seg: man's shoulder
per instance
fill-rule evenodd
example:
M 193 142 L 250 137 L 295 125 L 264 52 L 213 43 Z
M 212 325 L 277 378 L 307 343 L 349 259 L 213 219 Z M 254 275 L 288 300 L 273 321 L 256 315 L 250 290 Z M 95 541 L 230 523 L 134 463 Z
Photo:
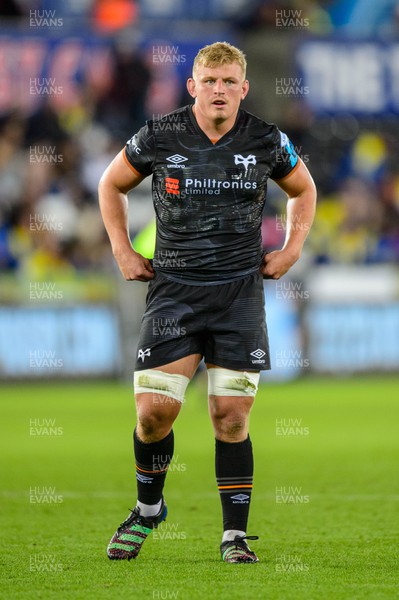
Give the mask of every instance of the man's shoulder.
M 245 110 L 240 109 L 240 114 L 241 126 L 245 128 L 249 128 L 252 134 L 256 133 L 257 137 L 265 136 L 272 138 L 277 136 L 278 129 L 275 123 L 270 123 L 255 115 Z

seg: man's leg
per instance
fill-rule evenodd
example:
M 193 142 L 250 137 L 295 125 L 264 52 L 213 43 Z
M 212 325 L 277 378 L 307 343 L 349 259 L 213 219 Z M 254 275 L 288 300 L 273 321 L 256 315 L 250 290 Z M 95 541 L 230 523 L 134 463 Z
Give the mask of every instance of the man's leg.
M 166 518 L 167 510 L 162 494 L 167 471 L 173 455 L 173 424 L 180 410 L 186 386 L 196 370 L 201 359 L 201 355 L 195 354 L 157 368 L 135 372 L 135 392 L 137 415 L 137 423 L 134 433 L 134 451 L 136 463 L 136 475 L 138 495 L 137 505 L 126 520 L 122 523 L 108 545 L 107 555 L 112 559 L 127 559 L 136 558 L 144 541 L 153 528 Z
M 143 516 L 153 516 L 158 514 L 161 504 L 163 488 L 168 468 L 173 456 L 174 442 L 172 426 L 181 409 L 182 401 L 162 393 L 163 389 L 155 390 L 148 392 L 136 393 L 137 424 L 134 433 L 134 451 L 136 463 L 136 473 L 138 496 L 138 505 Z M 168 364 L 153 370 L 168 374 L 182 376 L 190 380 L 194 374 L 202 357 L 198 353 Z M 137 385 L 141 391 L 155 382 L 148 381 L 143 384 L 140 380 L 141 372 L 146 378 L 146 371 L 138 371 L 136 379 Z M 164 383 L 161 379 L 158 383 L 159 388 L 171 387 L 175 383 L 172 379 L 169 384 L 166 376 Z M 170 390 L 171 395 L 179 395 Z
M 257 557 L 249 551 L 245 541 L 253 481 L 253 460 L 252 445 L 248 434 L 249 416 L 253 404 L 259 377 L 258 373 L 248 373 L 219 368 L 208 364 L 209 386 L 209 410 L 214 429 L 216 441 L 215 463 L 216 477 L 222 505 L 223 521 L 224 530 L 221 547 L 223 560 L 230 562 L 257 562 Z M 241 545 L 233 544 L 238 538 L 242 539 Z

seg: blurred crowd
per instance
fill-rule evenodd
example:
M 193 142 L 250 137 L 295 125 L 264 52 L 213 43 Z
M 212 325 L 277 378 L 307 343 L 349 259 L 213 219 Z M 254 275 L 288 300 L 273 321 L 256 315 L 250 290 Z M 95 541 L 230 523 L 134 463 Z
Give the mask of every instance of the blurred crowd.
M 319 33 L 325 33 L 332 30 L 354 36 L 388 35 L 398 33 L 399 23 L 399 0 L 309 0 L 305 2 L 301 0 L 201 0 L 170 0 L 162 2 L 150 0 L 2 0 L 0 16 L 25 17 L 33 10 L 54 10 L 65 18 L 89 18 L 96 28 L 111 31 L 136 23 L 141 19 L 164 19 L 170 17 L 178 18 L 208 20 L 229 19 L 237 27 L 253 27 L 275 26 L 277 10 L 284 19 L 289 16 L 287 11 L 300 11 L 309 18 L 310 26 Z
M 21 278 L 46 279 L 72 277 L 88 271 L 106 272 L 114 268 L 108 242 L 99 213 L 97 199 L 97 184 L 103 170 L 131 135 L 149 118 L 166 113 L 187 101 L 173 68 L 158 67 L 134 44 L 126 43 L 126 38 L 113 36 L 109 78 L 95 90 L 84 80 L 79 82 L 78 101 L 71 106 L 61 108 L 50 98 L 45 97 L 33 113 L 26 114 L 17 108 L 0 114 L 0 270 Z M 303 158 L 314 175 L 320 192 L 317 218 L 307 246 L 313 263 L 357 263 L 397 261 L 399 257 L 399 169 L 397 163 L 399 133 L 395 118 L 364 121 L 350 117 L 320 120 L 309 115 L 307 127 L 299 126 L 291 116 L 279 125 L 306 154 Z M 58 10 L 73 17 L 77 10 L 92 17 L 95 31 L 113 33 L 127 23 L 134 24 L 142 13 L 163 5 L 163 17 L 167 6 L 186 5 L 194 12 L 198 2 L 160 3 L 148 2 L 145 10 L 140 2 L 91 0 L 85 2 L 4 0 L 0 12 L 12 18 L 24 18 L 34 3 L 38 10 Z M 386 33 L 396 31 L 399 1 L 389 0 L 321 1 L 308 3 L 308 11 L 318 11 L 319 30 L 346 30 L 352 35 Z M 211 5 L 232 13 L 238 28 L 269 27 L 277 9 L 301 8 L 301 2 L 257 1 L 232 3 L 220 0 Z M 263 231 L 266 250 L 279 246 L 284 238 L 284 220 L 278 213 L 282 206 L 281 197 L 272 187 L 268 205 L 265 210 Z M 135 235 L 152 216 L 150 187 L 147 183 L 139 199 L 138 218 L 131 220 L 131 235 Z M 363 10 L 364 18 L 359 21 L 355 16 Z
M 338 117 L 317 118 L 303 111 L 300 121 L 292 122 L 292 115 L 283 126 L 315 179 L 318 190 L 318 203 L 316 217 L 305 247 L 310 254 L 310 264 L 349 264 L 394 263 L 399 261 L 399 166 L 397 160 L 399 152 L 399 120 L 395 117 L 380 117 L 360 119 L 348 114 Z M 265 211 L 263 240 L 271 242 L 265 246 L 268 250 L 282 246 L 285 233 L 285 220 L 274 214 L 284 210 L 284 203 L 279 192 L 273 187 L 269 193 L 269 201 Z M 301 127 L 296 126 L 301 121 Z
M 0 269 L 28 279 L 62 279 L 87 270 L 102 272 L 113 268 L 108 241 L 100 216 L 97 197 L 97 188 L 102 172 L 127 141 L 149 118 L 170 112 L 180 103 L 180 91 L 173 72 L 169 78 L 164 71 L 153 67 L 151 60 L 138 50 L 128 51 L 123 37 L 113 46 L 109 66 L 111 70 L 106 82 L 99 86 L 82 81 L 72 103 L 58 106 L 57 96 L 44 95 L 36 111 L 27 115 L 17 108 L 0 116 Z M 150 188 L 148 182 L 134 199 L 141 201 L 137 209 L 137 217 L 131 222 L 132 238 L 141 226 L 152 217 Z

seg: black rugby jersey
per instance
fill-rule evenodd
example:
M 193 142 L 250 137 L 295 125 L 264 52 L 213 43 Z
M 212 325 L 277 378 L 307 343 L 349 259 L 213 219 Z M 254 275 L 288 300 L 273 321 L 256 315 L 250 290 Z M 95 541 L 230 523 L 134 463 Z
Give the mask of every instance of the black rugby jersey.
M 153 175 L 152 192 L 157 225 L 156 244 L 153 266 L 165 275 L 179 282 L 200 285 L 225 282 L 245 276 L 259 269 L 262 261 L 261 224 L 268 178 L 278 179 L 287 176 L 298 164 L 299 159 L 290 140 L 273 124 L 269 124 L 240 108 L 233 128 L 214 144 L 200 128 L 189 104 L 157 120 L 150 120 L 126 144 L 125 153 L 128 163 L 143 176 Z

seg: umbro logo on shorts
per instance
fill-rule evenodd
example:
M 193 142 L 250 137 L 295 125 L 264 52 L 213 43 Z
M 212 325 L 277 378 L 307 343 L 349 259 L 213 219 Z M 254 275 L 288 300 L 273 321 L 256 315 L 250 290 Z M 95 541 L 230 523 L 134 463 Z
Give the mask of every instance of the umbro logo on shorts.
M 151 350 L 148 348 L 144 350 L 140 349 L 138 351 L 138 360 L 141 359 L 143 363 L 145 358 L 147 356 L 149 357 L 151 354 Z
M 183 156 L 179 154 L 174 154 L 174 155 L 167 157 L 166 160 L 168 162 L 167 167 L 180 168 L 185 168 L 184 162 L 188 160 L 188 158 Z
M 265 352 L 259 348 L 254 351 L 250 353 L 250 355 L 257 359 L 261 359 L 265 356 L 266 352 Z
M 233 504 L 240 503 L 238 504 L 248 503 L 249 497 L 248 495 L 240 493 L 240 494 L 235 495 L 230 497 L 231 499 L 237 501 L 232 503 L 235 503 Z

